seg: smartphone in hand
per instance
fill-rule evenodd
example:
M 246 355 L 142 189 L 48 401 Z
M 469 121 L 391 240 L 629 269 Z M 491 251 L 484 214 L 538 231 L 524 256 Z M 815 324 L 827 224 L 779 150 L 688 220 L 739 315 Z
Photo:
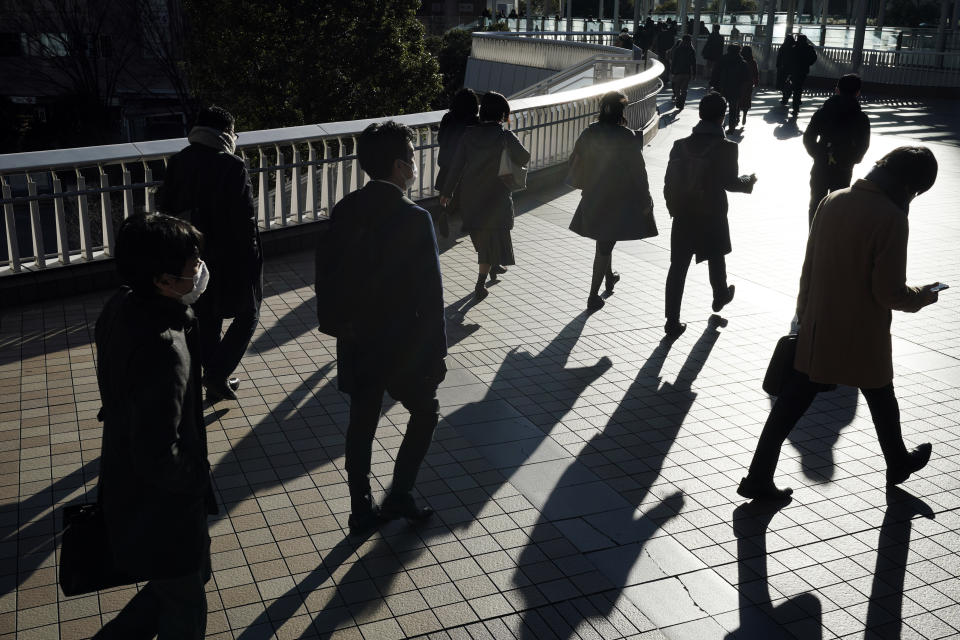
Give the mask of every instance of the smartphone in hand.
M 949 288 L 949 285 L 945 283 L 937 283 L 936 285 L 932 286 L 929 290 L 932 292 L 938 292 Z

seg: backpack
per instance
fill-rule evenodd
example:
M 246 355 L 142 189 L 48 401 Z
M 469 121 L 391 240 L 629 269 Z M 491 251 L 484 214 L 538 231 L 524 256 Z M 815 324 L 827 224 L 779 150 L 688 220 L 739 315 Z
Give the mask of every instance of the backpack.
M 710 158 L 712 152 L 722 140 L 708 144 L 701 152 L 691 152 L 689 142 L 678 141 L 675 147 L 679 152 L 676 157 L 669 160 L 666 174 L 664 194 L 669 214 L 673 217 L 689 217 L 707 209 L 710 205 L 704 183 L 710 180 L 715 168 Z

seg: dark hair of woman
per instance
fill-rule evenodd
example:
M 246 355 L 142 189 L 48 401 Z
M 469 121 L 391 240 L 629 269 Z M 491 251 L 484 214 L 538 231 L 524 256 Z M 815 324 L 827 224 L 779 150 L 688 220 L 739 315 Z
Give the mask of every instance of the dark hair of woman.
M 741 54 L 744 59 L 748 61 L 753 60 L 754 56 L 753 57 L 752 46 L 744 46 L 741 51 Z
M 458 120 L 467 120 L 477 116 L 479 105 L 479 101 L 474 90 L 467 88 L 462 88 L 453 95 L 450 107 L 450 111 Z
M 598 117 L 598 122 L 619 125 L 625 123 L 624 112 L 628 103 L 627 98 L 621 91 L 612 91 L 603 95 L 600 101 L 600 111 Z
M 508 101 L 502 94 L 495 92 L 488 92 L 481 97 L 479 116 L 481 121 L 490 122 L 499 122 L 509 115 L 510 109 Z
M 901 182 L 910 194 L 920 194 L 930 189 L 935 182 L 938 172 L 938 163 L 931 150 L 927 147 L 915 146 L 901 146 L 891 151 L 877 161 L 876 166 L 884 168 Z

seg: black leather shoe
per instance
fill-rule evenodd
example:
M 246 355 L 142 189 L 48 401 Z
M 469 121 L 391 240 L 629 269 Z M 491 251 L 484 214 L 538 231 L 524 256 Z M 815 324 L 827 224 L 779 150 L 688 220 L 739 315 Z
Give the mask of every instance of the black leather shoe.
M 912 451 L 908 453 L 906 463 L 894 467 L 888 468 L 886 472 L 887 485 L 897 485 L 907 480 L 911 474 L 923 468 L 928 462 L 931 456 L 933 446 L 929 443 L 925 443 L 918 446 Z
M 415 502 L 412 496 L 408 494 L 401 496 L 397 496 L 391 493 L 384 501 L 380 509 L 380 519 L 384 521 L 388 521 L 400 518 L 405 518 L 410 521 L 419 522 L 424 521 L 432 516 L 435 511 L 429 507 L 418 507 Z
M 605 293 L 608 295 L 613 294 L 614 290 L 614 286 L 620 281 L 621 277 L 618 272 L 609 272 L 605 277 Z
M 237 377 L 229 377 L 226 382 L 227 386 L 234 391 L 238 390 L 240 383 L 240 379 Z
M 664 327 L 665 334 L 670 338 L 676 338 L 683 334 L 686 329 L 686 324 L 675 320 L 667 321 Z
M 507 273 L 508 270 L 500 265 L 493 265 L 490 270 L 490 274 L 501 275 Z
M 489 292 L 484 285 L 477 285 L 475 288 L 475 301 L 480 302 L 488 296 Z
M 792 493 L 792 489 L 788 488 L 781 489 L 775 486 L 772 480 L 767 482 L 756 482 L 748 476 L 742 479 L 738 487 L 737 492 L 742 497 L 753 500 L 776 501 L 789 499 Z
M 590 311 L 596 311 L 600 309 L 605 305 L 605 301 L 598 295 L 592 294 L 588 297 L 587 304 L 587 309 Z
M 727 288 L 725 297 L 721 299 L 714 298 L 712 305 L 712 310 L 715 312 L 719 312 L 728 304 L 733 300 L 735 293 L 735 286 L 730 284 Z
M 238 399 L 236 394 L 226 381 L 216 383 L 208 381 L 206 385 L 206 397 L 208 402 L 213 403 L 223 400 L 236 400 Z
M 360 535 L 376 528 L 380 523 L 381 510 L 375 504 L 364 510 L 351 513 L 348 519 L 348 524 L 351 535 Z

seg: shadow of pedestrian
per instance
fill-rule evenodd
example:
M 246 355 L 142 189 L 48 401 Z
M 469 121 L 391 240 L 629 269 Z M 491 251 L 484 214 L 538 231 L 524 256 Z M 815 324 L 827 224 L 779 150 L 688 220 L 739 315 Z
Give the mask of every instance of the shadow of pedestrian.
M 672 492 L 639 517 L 635 515 L 659 477 L 670 450 L 697 396 L 691 388 L 720 336 L 719 328 L 727 322 L 713 315 L 688 355 L 674 382 L 662 382 L 661 369 L 675 341 L 663 338 L 646 361 L 602 431 L 591 438 L 578 457 L 570 463 L 551 492 L 530 535 L 530 541 L 521 553 L 513 580 L 520 589 L 528 610 L 544 603 L 536 585 L 547 579 L 561 579 L 565 573 L 550 560 L 557 559 L 558 564 L 596 566 L 602 574 L 602 578 L 588 571 L 585 578 L 574 577 L 574 595 L 588 595 L 628 586 L 630 574 L 645 546 L 659 529 L 682 510 L 684 500 L 681 491 Z M 592 471 L 600 464 L 609 464 L 613 459 L 620 462 L 622 475 L 627 475 L 638 487 L 629 494 L 629 501 Z M 572 533 L 576 548 L 568 542 L 550 544 L 545 552 L 537 542 L 557 537 L 557 529 Z M 607 610 L 600 610 L 600 616 L 609 615 L 618 597 L 607 598 Z M 617 451 L 616 458 L 597 460 L 596 452 Z M 570 629 L 576 629 L 580 621 L 566 618 Z M 533 639 L 536 633 L 526 626 L 525 638 Z
M 770 523 L 779 510 L 790 503 L 788 499 L 776 504 L 755 501 L 739 505 L 733 512 L 733 527 L 737 542 L 738 572 L 738 591 L 740 627 L 726 636 L 727 640 L 740 640 L 746 638 L 780 639 L 799 638 L 806 640 L 818 640 L 822 638 L 822 606 L 820 600 L 810 592 L 792 596 L 776 606 L 772 604 L 768 580 L 766 533 Z
M 841 386 L 834 392 L 819 393 L 797 428 L 792 429 L 787 439 L 801 454 L 801 462 L 804 475 L 814 481 L 828 481 L 834 477 L 836 466 L 834 460 L 834 447 L 839 439 L 841 431 L 854 421 L 858 404 L 859 394 L 857 387 Z
M 795 117 L 791 117 L 791 118 L 775 127 L 774 132 L 774 136 L 779 140 L 788 140 L 802 135 L 802 133 L 799 129 Z
M 886 493 L 887 507 L 880 530 L 876 562 L 866 619 L 865 639 L 897 639 L 902 637 L 902 627 L 903 595 L 912 529 L 912 521 L 917 516 L 934 519 L 935 515 L 931 507 L 922 500 L 895 486 L 888 486 Z

